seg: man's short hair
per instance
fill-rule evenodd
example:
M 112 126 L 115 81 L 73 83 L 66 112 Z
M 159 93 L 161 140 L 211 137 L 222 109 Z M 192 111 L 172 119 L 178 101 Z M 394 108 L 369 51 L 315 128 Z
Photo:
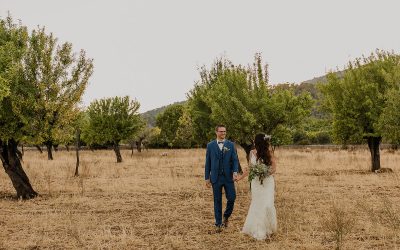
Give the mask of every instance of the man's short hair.
M 217 130 L 222 127 L 225 128 L 226 128 L 226 126 L 222 124 L 218 124 L 215 128 L 215 131 L 219 131 Z

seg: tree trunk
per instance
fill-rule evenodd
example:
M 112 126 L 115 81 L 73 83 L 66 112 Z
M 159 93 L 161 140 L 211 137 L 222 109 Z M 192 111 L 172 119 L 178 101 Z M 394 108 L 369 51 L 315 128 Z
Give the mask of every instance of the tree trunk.
M 77 129 L 76 134 L 76 167 L 74 176 L 79 176 L 79 168 L 80 162 L 79 158 L 80 142 L 79 144 L 80 140 L 80 129 Z
M 250 152 L 253 148 L 253 146 L 251 143 L 250 145 L 245 143 L 240 143 L 239 145 L 244 149 L 246 154 L 246 159 L 248 163 L 249 161 Z M 238 171 L 239 173 L 243 173 L 243 171 L 240 163 L 239 161 Z M 235 145 L 236 154 L 237 152 L 236 146 Z
M 17 156 L 23 163 L 23 153 L 21 153 L 21 152 L 17 147 L 16 152 Z
M 52 150 L 53 144 L 52 146 L 52 142 L 47 142 L 46 145 L 47 150 L 48 154 L 48 160 L 53 160 Z
M 41 147 L 42 146 L 36 145 L 35 146 L 39 151 L 42 155 L 43 151 Z
M 241 143 L 240 146 L 243 147 L 244 151 L 245 149 L 246 155 L 247 162 L 249 162 L 250 151 L 253 149 L 253 145 L 251 144 Z
M 140 139 L 136 142 L 137 150 L 139 153 L 142 152 L 142 139 Z
M 68 153 L 70 150 L 69 145 L 66 144 L 65 146 Z
M 54 151 L 57 152 L 58 150 L 58 146 L 60 145 L 57 144 L 55 145 L 53 145 Z
M 0 157 L 5 171 L 8 175 L 11 180 L 14 187 L 17 193 L 18 198 L 26 199 L 35 198 L 38 194 L 33 189 L 30 183 L 29 179 L 23 169 L 20 161 L 18 157 L 16 152 L 18 143 L 11 139 L 7 142 L 9 143 L 0 140 L 1 149 L 0 152 Z
M 382 137 L 367 137 L 368 145 L 371 155 L 371 171 L 374 172 L 380 169 L 380 148 L 379 148 Z
M 130 143 L 131 149 L 131 159 L 133 156 L 134 152 L 134 148 L 133 143 Z
M 117 159 L 117 163 L 123 162 L 122 161 L 122 157 L 120 151 L 119 144 L 117 143 L 114 144 L 114 149 Z

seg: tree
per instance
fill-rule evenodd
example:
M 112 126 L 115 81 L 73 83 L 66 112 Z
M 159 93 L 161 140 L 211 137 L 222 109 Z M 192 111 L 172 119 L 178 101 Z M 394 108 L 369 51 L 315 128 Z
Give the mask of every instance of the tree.
M 159 137 L 160 141 L 165 145 L 171 147 L 175 146 L 174 145 L 174 141 L 176 136 L 176 133 L 179 127 L 179 120 L 183 114 L 184 107 L 185 106 L 180 104 L 176 104 L 174 105 L 168 106 L 164 111 L 157 116 L 156 120 L 156 124 L 161 130 Z
M 335 141 L 343 144 L 354 143 L 361 143 L 364 139 L 367 140 L 371 156 L 371 170 L 375 171 L 380 169 L 380 155 L 379 148 L 383 135 L 389 136 L 398 126 L 393 127 L 388 124 L 396 124 L 394 116 L 398 113 L 398 107 L 394 108 L 396 95 L 395 89 L 398 89 L 398 83 L 400 79 L 399 69 L 400 65 L 400 57 L 393 53 L 378 50 L 367 57 L 358 58 L 349 64 L 342 78 L 337 77 L 335 74 L 331 73 L 327 75 L 328 84 L 320 86 L 325 99 L 324 102 L 325 108 L 331 112 L 333 121 L 333 132 Z
M 9 177 L 17 193 L 17 198 L 29 199 L 37 196 L 37 192 L 33 188 L 23 168 L 17 153 L 17 147 L 19 140 L 22 140 L 25 136 L 35 134 L 31 127 L 32 115 L 34 111 L 32 96 L 33 96 L 32 86 L 23 79 L 22 69 L 23 71 L 22 59 L 28 46 L 28 33 L 26 27 L 14 24 L 12 19 L 9 15 L 5 20 L 0 20 L 0 147 L 0 158 L 5 171 Z
M 179 146 L 181 148 L 189 148 L 193 146 L 191 145 L 195 145 L 193 125 L 190 115 L 188 106 L 184 104 L 183 111 L 181 117 L 179 117 L 178 122 L 178 127 L 175 134 L 175 139 L 174 137 L 173 143 L 175 146 Z
M 379 128 L 382 133 L 383 137 L 387 138 L 388 141 L 396 146 L 400 144 L 400 108 L 399 110 L 400 104 L 400 86 L 398 81 L 393 89 L 389 90 L 387 94 L 387 100 L 386 105 L 383 109 L 380 121 L 379 122 Z
M 141 141 L 141 145 L 145 148 L 148 149 L 149 145 L 153 139 L 159 136 L 160 132 L 159 128 L 155 127 L 146 127 L 144 130 L 142 135 L 140 135 L 141 138 L 145 138 Z
M 48 109 L 49 113 L 44 113 L 42 109 L 42 96 L 50 95 L 52 90 L 37 82 L 32 80 L 32 74 L 31 70 L 35 68 L 38 63 L 40 55 L 32 56 L 32 51 L 39 51 L 40 49 L 32 47 L 39 45 L 33 40 L 37 39 L 36 34 L 41 31 L 33 31 L 31 36 L 27 31 L 27 27 L 15 24 L 9 15 L 5 20 L 0 20 L 0 144 L 1 148 L 0 152 L 0 156 L 4 169 L 10 178 L 19 198 L 28 199 L 37 196 L 37 192 L 33 188 L 26 174 L 23 169 L 20 158 L 20 154 L 17 147 L 20 142 L 29 142 L 33 144 L 43 141 L 43 136 L 44 132 L 43 121 L 46 117 L 51 115 L 52 109 Z M 74 108 L 80 97 L 76 97 L 65 109 Z M 41 61 L 41 67 L 45 67 L 45 61 Z M 74 77 L 80 77 L 81 73 L 79 71 Z M 66 93 L 73 90 L 69 88 L 66 88 Z M 62 76 L 66 79 L 71 75 L 67 75 Z M 60 64 L 65 65 L 61 59 Z
M 138 132 L 140 133 L 136 133 L 126 140 L 126 142 L 130 144 L 131 148 L 131 157 L 133 156 L 133 152 L 135 145 L 138 152 L 141 153 L 143 147 L 147 148 L 147 146 L 152 138 L 153 137 L 155 136 L 155 129 L 156 128 L 147 126 L 146 122 L 144 121 L 143 117 L 141 117 L 142 121 L 142 129 Z
M 331 120 L 327 117 L 318 117 L 312 116 L 305 119 L 301 127 L 298 128 L 293 131 L 293 143 L 296 144 L 306 145 L 309 144 L 327 144 L 332 143 L 332 137 L 331 139 L 332 129 Z
M 152 147 L 159 148 L 161 144 L 160 145 L 159 137 L 161 132 L 160 128 L 156 127 L 152 127 L 151 130 L 152 132 L 150 137 L 145 141 L 146 145 L 146 147 Z
M 215 136 L 215 134 L 211 128 L 212 128 L 214 124 L 210 116 L 212 111 L 208 99 L 207 94 L 215 80 L 214 80 L 222 69 L 222 61 L 217 61 L 212 69 L 208 73 L 207 69 L 203 66 L 200 70 L 200 76 L 202 80 L 196 83 L 194 87 L 188 94 L 188 100 L 187 104 L 189 108 L 190 115 L 193 129 L 194 133 L 193 134 L 194 138 L 201 146 L 205 146 L 209 140 Z M 207 80 L 208 76 L 206 74 L 213 74 L 213 78 Z
M 108 143 L 112 144 L 115 152 L 118 163 L 123 161 L 120 152 L 119 143 L 123 140 L 127 139 L 136 133 L 139 132 L 143 125 L 142 121 L 138 112 L 140 105 L 136 100 L 130 100 L 128 96 L 123 97 L 104 98 L 100 100 L 96 100 L 91 103 L 87 110 L 88 118 L 88 122 L 84 130 L 86 141 L 90 144 L 96 143 L 102 145 L 108 144 Z
M 261 55 L 256 53 L 254 62 L 252 66 L 244 67 L 240 65 L 236 66 L 228 60 L 224 58 L 218 59 L 209 71 L 203 66 L 200 71 L 201 80 L 195 86 L 188 96 L 191 115 L 196 138 L 203 142 L 209 140 L 215 136 L 213 127 L 218 123 L 222 123 L 227 126 L 230 137 L 244 148 L 248 157 L 252 147 L 254 135 L 258 132 L 262 132 L 276 136 L 284 136 L 283 140 L 287 140 L 287 133 L 283 133 L 283 128 L 291 128 L 297 126 L 301 123 L 303 118 L 309 115 L 312 102 L 310 95 L 307 93 L 296 96 L 293 91 L 284 89 L 276 88 L 268 85 L 268 65 L 263 65 Z
M 27 67 L 24 73 L 27 80 L 38 89 L 36 97 L 37 114 L 40 118 L 40 130 L 41 134 L 39 143 L 44 143 L 47 148 L 49 161 L 53 159 L 52 148 L 61 143 L 65 143 L 71 140 L 74 129 L 71 125 L 76 118 L 78 112 L 75 106 L 77 102 L 79 102 L 88 83 L 89 78 L 93 71 L 92 59 L 86 59 L 85 51 L 81 50 L 78 59 L 73 52 L 71 43 L 65 43 L 57 47 L 57 40 L 51 32 L 48 36 L 43 28 L 33 31 L 29 39 L 29 45 L 24 60 Z
M 82 130 L 87 122 L 88 118 L 86 113 L 82 111 L 79 111 L 75 119 L 72 124 L 75 131 L 75 142 L 76 160 L 76 164 L 74 176 L 76 177 L 79 176 L 80 157 L 79 156 L 80 149 L 81 143 L 81 134 Z M 69 152 L 68 148 L 67 149 Z
M 282 125 L 278 125 L 274 130 L 274 135 L 271 139 L 271 143 L 273 151 L 274 151 L 276 147 L 278 147 L 282 145 L 285 145 L 293 143 L 292 132 L 290 129 Z

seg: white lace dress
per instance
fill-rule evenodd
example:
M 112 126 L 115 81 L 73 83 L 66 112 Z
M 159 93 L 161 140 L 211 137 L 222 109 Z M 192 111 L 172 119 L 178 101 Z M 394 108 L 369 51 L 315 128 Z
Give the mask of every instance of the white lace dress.
M 243 227 L 242 232 L 251 236 L 259 240 L 263 240 L 271 234 L 277 231 L 277 223 L 276 210 L 274 204 L 274 196 L 275 184 L 273 176 L 270 176 L 263 180 L 263 184 L 261 184 L 258 178 L 253 179 L 251 183 L 251 202 L 245 222 Z M 256 164 L 256 157 L 251 151 L 250 156 L 250 164 Z

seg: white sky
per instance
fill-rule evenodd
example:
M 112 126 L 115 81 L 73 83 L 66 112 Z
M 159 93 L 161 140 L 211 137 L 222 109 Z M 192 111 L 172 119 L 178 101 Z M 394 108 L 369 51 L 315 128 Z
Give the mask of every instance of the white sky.
M 72 42 L 75 52 L 84 49 L 89 57 L 94 59 L 95 70 L 82 102 L 87 106 L 93 99 L 120 95 L 128 95 L 141 103 L 141 112 L 186 99 L 186 94 L 199 78 L 197 67 L 204 65 L 210 66 L 216 58 L 224 54 L 236 64 L 245 64 L 252 63 L 255 52 L 261 52 L 265 62 L 269 63 L 270 83 L 294 82 L 298 83 L 324 74 L 331 69 L 342 68 L 348 61 L 378 49 L 400 51 L 399 12 L 400 2 L 387 0 L 372 1 L 366 0 L 279 0 L 273 1 L 263 0 L 197 0 L 122 1 L 76 0 L 61 1 L 51 0 L 0 0 L 0 17 L 5 18 L 9 10 L 15 20 L 19 19 L 31 29 L 38 25 L 45 26 L 48 32 L 53 32 L 60 42 L 67 41 Z

